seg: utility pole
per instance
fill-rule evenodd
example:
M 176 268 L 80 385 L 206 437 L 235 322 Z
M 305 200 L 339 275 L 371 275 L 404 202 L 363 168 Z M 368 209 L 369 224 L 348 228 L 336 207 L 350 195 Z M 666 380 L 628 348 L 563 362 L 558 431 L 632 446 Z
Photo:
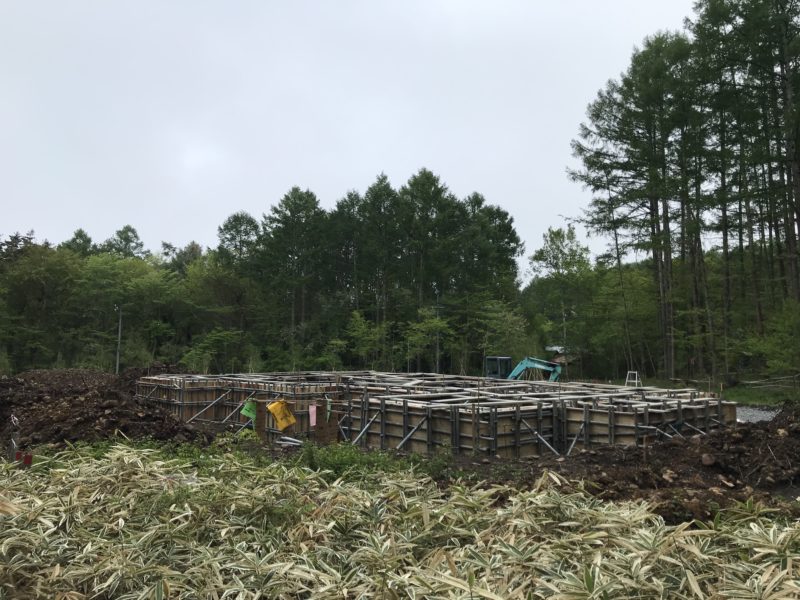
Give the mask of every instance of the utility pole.
M 121 344 L 122 328 L 122 310 L 121 306 L 115 304 L 115 309 L 118 313 L 118 335 L 116 353 L 116 365 L 115 374 L 119 375 L 120 355 Z
M 564 374 L 566 378 L 568 375 L 568 365 L 567 342 L 566 313 L 565 306 L 562 299 L 562 338 L 564 361 Z
M 436 340 L 436 352 L 435 361 L 436 359 L 435 371 L 438 375 L 439 372 L 440 356 L 440 343 L 439 318 L 439 312 L 440 308 L 439 301 L 439 295 L 437 290 L 436 297 L 436 317 L 437 321 Z

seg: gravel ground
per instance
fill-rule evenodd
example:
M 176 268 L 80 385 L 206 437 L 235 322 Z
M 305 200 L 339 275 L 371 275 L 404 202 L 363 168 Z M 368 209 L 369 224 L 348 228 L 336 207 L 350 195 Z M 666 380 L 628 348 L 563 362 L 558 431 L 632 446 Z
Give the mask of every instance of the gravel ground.
M 771 408 L 748 406 L 739 405 L 737 408 L 737 420 L 741 422 L 751 422 L 770 421 L 780 410 L 776 408 Z

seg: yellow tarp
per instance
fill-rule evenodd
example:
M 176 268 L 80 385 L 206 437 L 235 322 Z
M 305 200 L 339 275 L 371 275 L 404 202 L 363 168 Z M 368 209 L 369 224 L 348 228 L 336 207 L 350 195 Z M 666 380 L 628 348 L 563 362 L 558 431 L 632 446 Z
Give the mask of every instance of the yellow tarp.
M 289 407 L 287 402 L 280 400 L 269 404 L 267 408 L 274 418 L 277 428 L 282 431 L 297 422 Z

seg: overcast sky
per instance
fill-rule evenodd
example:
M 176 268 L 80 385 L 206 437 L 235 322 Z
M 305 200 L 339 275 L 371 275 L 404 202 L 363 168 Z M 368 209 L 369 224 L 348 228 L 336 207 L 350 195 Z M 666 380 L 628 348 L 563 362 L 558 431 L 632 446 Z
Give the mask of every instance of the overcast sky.
M 383 171 L 397 188 L 422 166 L 434 171 L 459 198 L 477 191 L 512 214 L 528 255 L 539 246 L 543 231 L 581 213 L 590 196 L 566 177 L 572 139 L 598 89 L 626 68 L 633 48 L 656 30 L 677 29 L 691 12 L 692 0 L 485 0 L 171 1 L 0 0 L 0 235 L 34 229 L 38 238 L 60 243 L 81 226 L 100 242 L 126 223 L 134 225 L 148 248 L 158 251 L 162 239 L 181 246 L 192 240 L 214 247 L 218 225 L 234 211 L 245 210 L 259 218 L 294 184 L 313 191 L 328 210 L 350 189 L 362 191 Z

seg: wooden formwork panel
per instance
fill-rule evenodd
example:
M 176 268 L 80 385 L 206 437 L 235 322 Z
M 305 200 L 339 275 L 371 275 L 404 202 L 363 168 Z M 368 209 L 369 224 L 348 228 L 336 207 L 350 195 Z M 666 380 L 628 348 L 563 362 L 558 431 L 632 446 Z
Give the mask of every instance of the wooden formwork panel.
M 280 433 L 291 436 L 300 435 L 310 438 L 317 427 L 310 426 L 309 405 L 316 406 L 319 429 L 328 430 L 327 423 L 326 395 L 336 395 L 337 387 L 329 384 L 300 385 L 293 383 L 244 382 L 228 378 L 213 379 L 205 378 L 196 380 L 181 378 L 143 378 L 137 384 L 137 395 L 155 403 L 185 421 L 195 420 L 216 423 L 245 424 L 250 420 L 241 414 L 241 410 L 246 401 L 251 400 L 258 403 L 267 403 L 279 400 L 287 401 L 297 422 Z M 268 430 L 275 430 L 275 424 L 269 412 L 265 421 Z M 329 432 L 326 437 L 331 441 Z
M 679 400 L 674 402 L 626 406 L 621 411 L 619 407 L 598 405 L 590 408 L 589 405 L 564 407 L 565 432 L 570 444 L 576 443 L 581 447 L 610 444 L 636 444 L 647 438 L 656 439 L 664 436 L 671 437 L 675 435 L 692 435 L 720 427 L 733 425 L 736 421 L 736 404 L 717 399 L 696 399 L 685 402 Z
M 458 453 L 471 453 L 509 457 L 529 456 L 551 451 L 564 452 L 574 445 L 621 444 L 637 443 L 652 436 L 699 432 L 735 423 L 736 405 L 690 390 L 660 390 L 656 388 L 630 388 L 601 384 L 508 381 L 427 374 L 393 374 L 366 372 L 329 373 L 313 372 L 214 376 L 151 376 L 137 381 L 137 395 L 165 407 L 182 419 L 244 425 L 248 420 L 239 413 L 244 402 L 251 399 L 260 405 L 285 399 L 298 422 L 282 433 L 293 436 L 314 438 L 315 429 L 326 430 L 326 440 L 339 436 L 369 447 L 428 453 L 444 447 Z M 310 426 L 309 407 L 316 406 L 318 427 Z M 268 412 L 263 421 L 264 430 L 275 430 Z M 330 403 L 332 416 L 326 420 Z
M 545 442 L 554 446 L 554 418 L 552 407 L 543 408 L 524 406 L 518 410 L 509 408 L 493 410 L 477 405 L 442 407 L 426 407 L 372 399 L 366 404 L 360 404 L 344 427 L 347 439 L 361 443 L 369 448 L 396 449 L 420 453 L 429 453 L 438 449 L 447 449 L 460 454 L 480 453 L 511 457 L 528 456 L 542 453 Z M 346 422 L 346 414 L 340 413 Z

